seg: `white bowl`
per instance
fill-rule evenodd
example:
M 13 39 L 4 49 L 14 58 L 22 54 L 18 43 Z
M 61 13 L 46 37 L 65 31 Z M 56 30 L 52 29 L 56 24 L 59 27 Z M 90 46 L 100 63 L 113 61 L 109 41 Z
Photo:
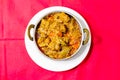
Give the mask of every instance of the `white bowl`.
M 38 47 L 36 43 L 35 36 L 35 32 L 38 24 L 42 18 L 51 13 L 56 12 L 64 12 L 70 15 L 75 18 L 80 26 L 81 32 L 82 32 L 82 36 L 81 43 L 78 49 L 74 54 L 69 57 L 63 59 L 59 59 L 64 61 L 66 60 L 67 62 L 67 59 L 71 58 L 78 53 L 79 53 L 80 49 L 81 51 L 82 46 L 84 46 L 88 44 L 89 41 L 91 44 L 91 37 L 89 28 L 85 20 L 84 19 L 80 14 L 73 10 L 69 8 L 65 7 L 57 6 L 55 6 L 53 7 L 46 8 L 40 11 L 36 14 L 35 15 L 30 21 L 27 26 L 26 32 L 25 35 L 25 42 L 26 48 L 28 52 L 28 53 L 34 62 L 46 69 L 48 68 L 45 68 L 47 67 L 42 65 L 45 63 L 41 63 L 43 64 L 41 65 L 42 64 L 37 61 L 41 59 L 37 59 L 40 58 L 44 60 L 44 59 L 51 63 L 52 64 L 51 62 L 53 61 L 57 61 L 54 59 L 52 59 L 42 53 Z M 54 70 L 53 68 L 51 69 L 47 69 L 49 70 L 57 71 L 58 70 Z M 86 27 L 82 25 L 84 22 L 85 24 L 87 27 Z M 81 20 L 84 20 L 83 22 L 79 21 Z M 84 58 L 82 60 L 86 57 L 84 55 Z M 62 71 L 64 70 L 59 70 Z M 33 56 L 34 55 L 36 56 Z

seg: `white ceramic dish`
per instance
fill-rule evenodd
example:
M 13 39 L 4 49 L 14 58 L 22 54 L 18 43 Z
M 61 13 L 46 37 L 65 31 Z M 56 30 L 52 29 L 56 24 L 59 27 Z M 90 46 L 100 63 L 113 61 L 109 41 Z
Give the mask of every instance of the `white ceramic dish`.
M 25 45 L 28 53 L 32 60 L 38 65 L 45 69 L 53 71 L 65 71 L 71 69 L 75 67 L 82 62 L 87 55 L 90 48 L 91 42 L 91 35 L 89 27 L 87 23 L 82 16 L 75 11 L 69 8 L 57 6 L 53 6 L 55 7 L 50 7 L 43 10 L 39 12 L 32 18 L 28 24 L 25 34 Z M 69 14 L 76 18 L 78 19 L 76 20 L 80 23 L 80 27 L 81 25 L 83 30 L 84 28 L 88 30 L 89 32 L 89 38 L 86 44 L 84 45 L 80 44 L 83 46 L 80 46 L 79 51 L 73 56 L 67 59 L 61 60 L 54 60 L 50 58 L 47 57 L 42 53 L 41 52 L 36 45 L 36 43 L 34 39 L 35 39 L 35 35 L 34 37 L 35 33 L 36 27 L 34 29 L 29 30 L 29 26 L 32 24 L 34 24 L 36 26 L 38 26 L 37 25 L 42 18 L 46 15 L 53 12 L 57 12 L 56 11 L 68 13 Z M 29 38 L 28 35 L 28 31 L 30 31 L 29 34 L 32 34 L 30 35 L 32 36 L 29 35 Z M 85 38 L 85 36 L 81 37 L 84 38 Z M 84 40 L 83 38 L 82 40 Z M 31 41 L 32 40 L 34 41 Z

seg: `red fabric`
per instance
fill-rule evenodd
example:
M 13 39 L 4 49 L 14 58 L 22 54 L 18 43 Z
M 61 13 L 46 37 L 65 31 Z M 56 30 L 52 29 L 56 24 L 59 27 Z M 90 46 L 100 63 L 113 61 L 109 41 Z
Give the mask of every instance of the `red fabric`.
M 120 71 L 120 46 L 119 48 L 120 42 L 120 1 L 118 0 L 0 0 L 0 80 L 120 80 L 120 75 L 119 77 Z M 91 30 L 92 36 L 92 43 L 91 48 L 88 55 L 84 61 L 78 66 L 75 68 L 71 70 L 63 72 L 56 72 L 48 71 L 40 67 L 33 62 L 28 55 L 26 50 L 25 48 L 24 39 L 24 35 L 26 27 L 30 19 L 39 11 L 47 7 L 52 6 L 56 6 L 54 5 L 65 6 L 71 8 L 75 10 L 81 14 L 85 18 L 89 25 Z

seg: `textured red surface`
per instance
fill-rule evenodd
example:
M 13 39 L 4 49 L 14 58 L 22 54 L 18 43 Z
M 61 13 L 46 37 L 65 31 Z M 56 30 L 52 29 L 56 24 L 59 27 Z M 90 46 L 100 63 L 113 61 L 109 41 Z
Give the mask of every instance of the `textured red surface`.
M 119 48 L 120 42 L 120 1 L 118 0 L 0 0 L 0 80 L 120 80 L 120 75 L 119 77 L 120 71 L 120 46 Z M 39 11 L 47 7 L 52 6 L 65 6 L 74 9 L 84 17 L 88 23 L 90 27 L 92 35 L 92 43 L 91 48 L 87 57 L 86 58 L 80 65 L 73 69 L 68 71 L 62 72 L 56 72 L 48 71 L 36 65 L 29 57 L 25 48 L 24 39 L 24 35 L 26 27 L 30 19 Z

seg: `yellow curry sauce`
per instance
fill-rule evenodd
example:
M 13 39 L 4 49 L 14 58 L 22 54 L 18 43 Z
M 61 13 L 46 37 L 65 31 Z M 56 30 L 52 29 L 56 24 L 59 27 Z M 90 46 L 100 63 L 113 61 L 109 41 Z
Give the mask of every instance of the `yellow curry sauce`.
M 52 58 L 57 59 L 61 59 L 69 57 L 73 54 L 75 53 L 75 52 L 79 47 L 80 46 L 82 33 L 81 33 L 79 25 L 75 19 L 71 16 L 63 12 L 54 12 L 56 13 L 52 13 L 44 17 L 40 22 L 40 23 L 37 28 L 36 33 L 36 42 L 41 51 L 46 55 Z

